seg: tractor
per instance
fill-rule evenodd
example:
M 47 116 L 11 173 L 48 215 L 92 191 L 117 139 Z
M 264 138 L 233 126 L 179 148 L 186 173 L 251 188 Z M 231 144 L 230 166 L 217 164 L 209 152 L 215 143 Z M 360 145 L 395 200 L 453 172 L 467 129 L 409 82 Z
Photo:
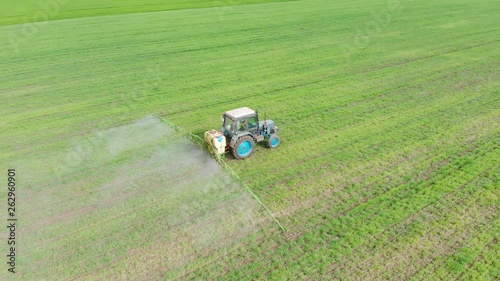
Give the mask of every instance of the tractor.
M 223 155 L 230 150 L 236 159 L 244 159 L 250 157 L 254 150 L 257 142 L 266 141 L 269 148 L 276 148 L 281 142 L 280 138 L 277 134 L 279 129 L 272 120 L 259 121 L 258 112 L 246 107 L 236 109 L 225 112 L 222 116 L 222 127 L 220 131 L 212 130 L 205 132 L 204 137 L 212 152 L 219 156 Z

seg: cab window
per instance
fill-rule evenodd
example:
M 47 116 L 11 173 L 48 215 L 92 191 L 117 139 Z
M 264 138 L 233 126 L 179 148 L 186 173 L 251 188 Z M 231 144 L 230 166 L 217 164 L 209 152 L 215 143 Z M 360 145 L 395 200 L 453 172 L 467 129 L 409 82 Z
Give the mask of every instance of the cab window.
M 234 123 L 232 119 L 227 117 L 226 116 L 224 126 L 225 130 L 232 132 L 233 130 L 233 125 Z
M 259 125 L 257 125 L 257 120 L 256 116 L 252 116 L 254 117 L 249 117 L 247 120 L 248 128 L 249 130 L 253 128 L 255 128 Z
M 238 126 L 237 124 L 238 131 L 246 131 L 245 124 L 245 120 L 238 120 L 237 122 Z

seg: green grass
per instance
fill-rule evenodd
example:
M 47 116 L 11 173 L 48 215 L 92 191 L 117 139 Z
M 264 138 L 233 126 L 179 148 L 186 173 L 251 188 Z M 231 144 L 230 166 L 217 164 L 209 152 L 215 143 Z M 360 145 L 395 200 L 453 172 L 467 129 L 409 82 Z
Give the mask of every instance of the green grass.
M 94 251 L 79 250 L 79 256 L 62 255 L 56 265 L 40 250 L 22 256 L 25 280 L 36 275 L 35 260 L 44 265 L 43 278 L 56 271 L 63 278 L 101 278 L 121 274 L 143 276 L 149 270 L 166 279 L 248 280 L 257 279 L 287 280 L 364 279 L 471 279 L 494 280 L 499 278 L 498 265 L 498 169 L 500 59 L 497 1 L 401 1 L 395 11 L 380 1 L 334 1 L 312 0 L 230 6 L 222 16 L 209 0 L 195 10 L 183 2 L 138 7 L 121 2 L 121 8 L 81 10 L 83 6 L 100 7 L 89 3 L 68 10 L 61 18 L 114 14 L 120 15 L 54 21 L 38 29 L 33 36 L 24 36 L 20 24 L 0 27 L 0 48 L 1 146 L 0 161 L 4 170 L 16 164 L 32 167 L 19 172 L 20 181 L 32 178 L 34 182 L 20 191 L 20 215 L 27 223 L 59 217 L 55 209 L 40 213 L 49 202 L 37 202 L 27 195 L 44 194 L 44 188 L 35 184 L 38 177 L 49 174 L 78 139 L 157 113 L 196 134 L 219 126 L 220 112 L 243 106 L 258 109 L 281 128 L 282 145 L 273 151 L 260 147 L 250 159 L 228 162 L 287 228 L 286 234 L 271 224 L 234 242 L 198 252 L 173 270 L 166 270 L 165 259 L 148 259 L 147 251 L 155 240 L 155 233 L 176 234 L 152 225 L 152 235 L 141 240 L 135 231 L 120 231 L 122 224 L 139 225 L 145 221 L 125 217 L 114 221 L 98 216 L 98 210 L 89 212 L 91 217 L 69 218 L 68 224 L 56 223 L 40 235 L 72 231 L 71 225 L 82 225 L 86 219 L 97 218 L 106 229 L 88 228 L 75 239 L 56 242 L 68 249 L 78 249 L 105 231 L 110 236 L 101 242 L 102 255 L 74 271 L 76 263 L 92 258 Z M 106 172 L 94 178 L 94 170 L 109 165 L 89 158 L 88 165 L 70 170 L 82 185 L 70 181 L 55 193 L 48 192 L 63 210 L 85 208 L 90 197 L 65 199 L 74 189 L 88 195 L 109 178 Z M 152 180 L 156 192 L 131 201 L 132 205 L 161 196 L 162 183 Z M 32 13 L 33 9 L 19 8 L 13 17 L 0 20 L 3 25 L 19 22 L 19 15 Z M 129 272 L 128 244 L 137 248 L 137 261 Z M 158 216 L 158 204 L 147 204 L 146 211 L 152 220 Z M 128 154 L 112 161 L 112 167 L 127 167 Z M 373 25 L 374 16 L 391 14 L 388 23 Z M 169 247 L 167 238 L 154 245 L 160 250 Z M 114 242 L 112 232 L 127 236 L 124 241 Z M 129 14 L 159 8 L 173 11 Z M 118 208 L 106 211 L 117 216 L 123 209 Z M 139 154 L 149 152 L 150 146 L 137 149 Z M 37 169 L 45 159 L 45 168 Z
M 208 8 L 215 8 L 218 14 L 222 15 L 232 10 L 232 6 L 239 5 L 264 3 L 269 2 L 282 2 L 290 0 L 200 0 L 149 0 L 145 1 L 123 0 L 107 0 L 103 1 L 91 0 L 82 1 L 64 0 L 33 0 L 23 1 L 3 0 L 0 4 L 0 26 L 7 25 L 62 19 L 123 14 L 151 12 L 171 10 Z

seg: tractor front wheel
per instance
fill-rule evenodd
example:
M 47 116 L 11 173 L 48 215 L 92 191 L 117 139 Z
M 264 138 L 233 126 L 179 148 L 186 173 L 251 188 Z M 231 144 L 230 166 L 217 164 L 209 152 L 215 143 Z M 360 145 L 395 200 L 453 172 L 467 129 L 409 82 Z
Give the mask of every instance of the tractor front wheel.
M 242 159 L 250 157 L 253 152 L 255 145 L 254 139 L 249 136 L 247 136 L 239 138 L 234 147 L 232 150 L 234 156 L 238 159 Z
M 267 143 L 267 147 L 271 148 L 275 148 L 279 145 L 281 141 L 279 136 L 277 135 L 271 135 L 268 140 Z

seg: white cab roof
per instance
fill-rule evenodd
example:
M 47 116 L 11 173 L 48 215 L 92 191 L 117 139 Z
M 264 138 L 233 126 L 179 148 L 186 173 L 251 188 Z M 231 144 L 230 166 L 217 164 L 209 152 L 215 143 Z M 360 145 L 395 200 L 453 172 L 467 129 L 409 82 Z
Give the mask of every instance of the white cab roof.
M 255 114 L 255 111 L 247 107 L 244 107 L 240 108 L 232 110 L 225 112 L 225 114 L 234 119 L 235 119 L 249 115 L 251 115 Z

